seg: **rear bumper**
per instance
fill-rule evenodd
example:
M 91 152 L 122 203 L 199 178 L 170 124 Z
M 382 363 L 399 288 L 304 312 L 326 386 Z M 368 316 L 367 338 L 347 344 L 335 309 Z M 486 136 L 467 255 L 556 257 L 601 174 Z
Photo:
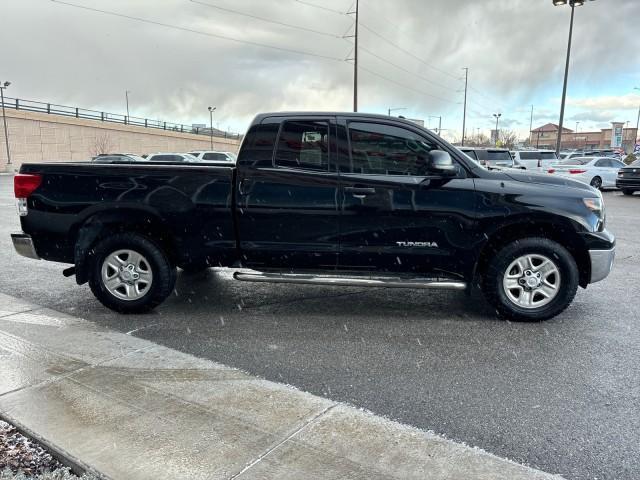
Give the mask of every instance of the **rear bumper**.
M 627 179 L 623 178 L 617 178 L 616 183 L 616 187 L 620 189 L 631 189 L 640 190 L 640 178 L 631 178 Z
M 13 245 L 17 253 L 23 256 L 34 259 L 40 259 L 40 258 L 36 251 L 33 241 L 30 235 L 22 233 L 11 234 Z
M 591 263 L 591 275 L 589 283 L 594 283 L 605 279 L 610 273 L 613 266 L 615 255 L 615 247 L 608 250 L 589 250 L 589 254 Z

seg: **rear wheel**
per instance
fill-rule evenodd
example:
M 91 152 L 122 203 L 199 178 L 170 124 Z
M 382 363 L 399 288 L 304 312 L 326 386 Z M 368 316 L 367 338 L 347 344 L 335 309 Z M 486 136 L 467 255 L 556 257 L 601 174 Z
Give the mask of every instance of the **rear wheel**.
M 176 279 L 176 270 L 160 247 L 144 236 L 133 233 L 119 233 L 111 236 L 101 241 L 95 246 L 89 282 L 92 291 L 98 300 L 108 308 L 123 313 L 138 313 L 150 310 L 164 301 L 173 290 Z
M 590 185 L 595 188 L 599 190 L 602 188 L 602 180 L 600 177 L 596 176 L 591 180 Z
M 634 190 L 624 189 L 622 189 L 622 191 L 623 195 L 630 196 L 634 194 Z
M 503 247 L 494 255 L 487 268 L 482 282 L 483 292 L 488 301 L 495 307 L 499 316 L 516 321 L 542 321 L 556 316 L 569 306 L 576 294 L 579 278 L 578 268 L 571 254 L 558 243 L 544 238 L 529 238 L 515 241 Z

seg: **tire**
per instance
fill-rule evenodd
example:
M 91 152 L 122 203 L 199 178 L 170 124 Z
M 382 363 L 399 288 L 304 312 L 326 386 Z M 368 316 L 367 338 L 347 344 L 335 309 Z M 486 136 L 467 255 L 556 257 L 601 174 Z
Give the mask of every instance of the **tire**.
M 623 195 L 628 196 L 632 196 L 634 194 L 634 190 L 624 189 L 622 189 L 622 191 Z
M 134 233 L 117 233 L 102 240 L 95 246 L 90 268 L 89 285 L 96 298 L 106 307 L 120 313 L 141 313 L 151 310 L 163 302 L 173 291 L 176 279 L 176 268 L 172 265 L 164 251 L 156 243 L 144 236 Z
M 591 180 L 590 185 L 598 190 L 601 190 L 602 188 L 602 180 L 600 177 L 596 176 Z
M 500 317 L 515 321 L 534 322 L 547 320 L 559 314 L 569 306 L 575 297 L 579 281 L 579 272 L 573 256 L 561 245 L 548 239 L 533 237 L 514 241 L 500 249 L 489 262 L 482 279 L 482 289 L 486 299 L 496 310 Z M 544 280 L 539 288 L 530 289 L 526 282 Z M 524 263 L 525 269 L 520 268 L 517 262 L 523 258 L 532 258 L 533 263 Z M 518 283 L 512 290 L 506 287 L 514 282 Z M 550 298 L 545 292 L 551 292 L 554 296 Z M 535 279 L 531 280 L 526 274 L 527 272 Z M 521 286 L 521 281 L 525 281 L 525 287 Z M 550 265 L 543 260 L 550 260 Z M 557 273 L 553 275 L 553 267 Z

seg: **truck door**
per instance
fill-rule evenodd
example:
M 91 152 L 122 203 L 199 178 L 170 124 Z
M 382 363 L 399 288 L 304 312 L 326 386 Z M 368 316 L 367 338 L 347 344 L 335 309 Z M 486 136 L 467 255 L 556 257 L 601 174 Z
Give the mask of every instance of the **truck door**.
M 439 148 L 437 140 L 418 130 L 378 120 L 370 121 L 339 118 L 341 199 L 339 268 L 351 270 L 391 271 L 416 274 L 435 273 L 455 276 L 467 276 L 471 265 L 476 199 L 473 179 L 468 177 L 461 165 L 456 177 L 443 178 L 428 171 L 427 162 L 430 150 Z
M 238 161 L 236 209 L 239 241 L 243 264 L 254 269 L 276 268 L 298 269 L 335 268 L 337 261 L 338 239 L 338 176 L 335 166 L 335 117 L 272 117 L 264 119 L 254 130 L 243 147 Z

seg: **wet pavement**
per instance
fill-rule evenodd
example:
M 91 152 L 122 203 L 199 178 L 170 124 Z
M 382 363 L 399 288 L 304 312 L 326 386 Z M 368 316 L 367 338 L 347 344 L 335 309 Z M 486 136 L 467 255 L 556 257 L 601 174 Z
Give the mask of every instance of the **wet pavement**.
M 640 257 L 638 252 L 640 196 L 624 197 L 618 193 L 605 193 L 609 227 L 618 237 L 617 264 L 610 278 L 579 292 L 573 305 L 558 318 L 539 324 L 517 324 L 498 321 L 478 294 L 470 299 L 460 293 L 246 284 L 231 280 L 229 271 L 212 271 L 199 275 L 180 274 L 175 295 L 151 315 L 121 316 L 104 309 L 92 296 L 87 286 L 78 287 L 73 279 L 61 277 L 62 265 L 19 258 L 12 252 L 8 233 L 19 228 L 11 194 L 11 178 L 0 177 L 0 262 L 0 291 L 64 312 L 90 319 L 99 325 L 238 368 L 267 379 L 288 384 L 335 401 L 345 401 L 399 421 L 486 449 L 495 454 L 573 479 L 640 479 L 640 417 L 637 412 L 640 407 L 640 306 L 632 286 L 640 276 Z
M 33 433 L 36 439 L 63 451 L 66 460 L 115 479 L 295 479 L 304 478 L 345 479 L 405 479 L 550 480 L 555 477 L 413 428 L 284 385 L 260 379 L 239 370 L 199 358 L 56 312 L 35 307 L 31 310 L 0 316 L 0 356 L 19 359 L 10 363 L 15 375 L 0 377 L 0 415 Z M 0 306 L 18 302 L 15 298 L 0 294 Z

